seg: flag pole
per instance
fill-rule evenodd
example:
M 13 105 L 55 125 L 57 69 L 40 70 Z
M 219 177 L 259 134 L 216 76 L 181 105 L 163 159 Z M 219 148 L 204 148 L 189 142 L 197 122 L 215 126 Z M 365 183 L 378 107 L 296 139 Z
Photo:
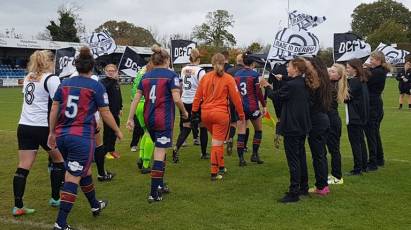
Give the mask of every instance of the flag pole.
M 173 54 L 172 43 L 172 39 L 170 36 L 170 57 L 171 67 L 174 72 L 173 58 Z

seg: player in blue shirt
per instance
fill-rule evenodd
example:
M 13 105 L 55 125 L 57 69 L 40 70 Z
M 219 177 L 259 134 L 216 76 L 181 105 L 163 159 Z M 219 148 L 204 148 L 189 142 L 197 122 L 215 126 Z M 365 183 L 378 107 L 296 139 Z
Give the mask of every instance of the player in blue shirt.
M 79 75 L 66 80 L 62 83 L 55 94 L 50 116 L 50 131 L 48 144 L 51 148 L 58 147 L 62 154 L 65 160 L 66 169 L 65 182 L 61 190 L 61 203 L 57 219 L 53 229 L 58 230 L 62 229 L 67 230 L 73 229 L 67 224 L 66 220 L 77 197 L 77 189 L 79 184 L 90 204 L 92 213 L 95 217 L 107 206 L 108 202 L 96 199 L 94 186 L 92 181 L 90 165 L 93 158 L 95 147 L 95 137 L 96 123 L 94 115 L 98 110 L 103 119 L 115 132 L 118 138 L 122 139 L 123 136 L 113 117 L 108 108 L 108 99 L 104 88 L 101 84 L 90 78 L 95 62 L 89 48 L 83 47 L 75 61 L 77 70 Z
M 144 75 L 140 83 L 135 97 L 131 105 L 127 124 L 127 128 L 133 131 L 134 125 L 134 117 L 136 108 L 142 96 L 145 96 L 144 115 L 145 123 L 152 139 L 155 144 L 154 155 L 154 161 L 151 173 L 151 190 L 148 202 L 161 201 L 163 192 L 168 192 L 168 188 L 164 184 L 163 179 L 165 167 L 165 158 L 166 148 L 172 147 L 172 139 L 175 111 L 175 104 L 182 112 L 183 118 L 187 118 L 188 114 L 184 107 L 180 97 L 180 86 L 178 74 L 168 69 L 170 57 L 167 51 L 157 46 L 152 46 L 153 53 L 150 60 L 153 65 L 153 69 Z

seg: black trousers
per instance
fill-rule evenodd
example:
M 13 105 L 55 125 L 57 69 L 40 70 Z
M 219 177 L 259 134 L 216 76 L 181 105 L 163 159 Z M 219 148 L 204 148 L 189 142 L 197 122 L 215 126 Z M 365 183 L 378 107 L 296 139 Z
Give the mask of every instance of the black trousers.
M 364 127 L 360 125 L 347 125 L 347 127 L 348 135 L 351 146 L 353 156 L 354 160 L 354 166 L 353 171 L 358 172 L 365 171 L 367 167 L 367 162 L 368 158 L 367 154 L 367 150 L 364 138 Z
M 337 177 L 335 178 L 341 179 L 342 177 L 341 158 L 340 147 L 340 141 L 342 124 L 341 119 L 338 113 L 329 113 L 328 116 L 329 116 L 330 124 L 330 129 L 328 133 L 327 144 L 328 150 L 331 156 L 331 172 L 332 176 Z
M 103 142 L 106 152 L 111 152 L 115 151 L 115 146 L 116 138 L 117 138 L 114 131 L 105 123 L 104 123 Z M 113 116 L 118 126 L 119 124 L 120 126 L 120 121 L 119 114 L 113 114 Z
M 318 189 L 322 189 L 328 185 L 328 171 L 327 152 L 326 148 L 328 129 L 324 130 L 314 130 L 310 132 L 308 139 L 309 146 L 311 151 L 315 176 L 316 180 L 315 185 Z
M 290 176 L 290 180 L 289 193 L 297 194 L 301 191 L 308 191 L 308 172 L 307 168 L 305 146 L 304 148 L 305 140 L 305 136 L 284 136 L 284 145 Z
M 144 131 L 139 122 L 136 116 L 134 116 L 134 122 L 135 126 L 133 130 L 132 141 L 131 139 L 130 147 L 137 146 L 140 139 L 144 134 Z
M 380 132 L 380 125 L 384 115 L 383 108 L 383 103 L 381 98 L 376 98 L 378 99 L 374 99 L 372 103 L 370 103 L 370 115 L 369 120 L 365 128 L 365 133 L 367 141 L 369 153 L 369 162 L 368 162 L 370 166 L 377 166 L 377 164 L 384 164 L 384 156 L 383 149 L 381 141 Z

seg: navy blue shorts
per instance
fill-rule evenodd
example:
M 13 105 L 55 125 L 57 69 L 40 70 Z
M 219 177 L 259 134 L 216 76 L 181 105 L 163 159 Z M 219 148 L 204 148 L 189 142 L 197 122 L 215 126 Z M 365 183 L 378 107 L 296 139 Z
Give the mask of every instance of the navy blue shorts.
M 85 138 L 80 136 L 70 135 L 65 136 L 57 137 L 57 145 L 65 161 L 65 165 L 66 169 L 71 175 L 76 176 L 86 176 L 91 164 L 93 160 L 94 153 L 95 149 L 95 139 Z
M 172 142 L 173 138 L 172 133 L 173 135 L 173 130 L 164 130 L 160 131 L 156 130 L 148 130 L 151 137 L 154 143 L 155 143 L 155 147 L 162 148 L 167 148 L 172 147 Z
M 244 111 L 245 115 L 245 120 L 255 120 L 259 118 L 262 114 L 263 113 L 259 110 L 254 110 L 256 111 Z

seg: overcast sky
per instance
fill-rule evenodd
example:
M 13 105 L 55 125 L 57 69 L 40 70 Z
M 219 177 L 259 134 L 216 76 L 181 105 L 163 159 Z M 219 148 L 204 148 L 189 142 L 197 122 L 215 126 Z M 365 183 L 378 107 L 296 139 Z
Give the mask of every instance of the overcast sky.
M 205 16 L 208 12 L 220 9 L 227 10 L 234 15 L 235 25 L 230 29 L 237 39 L 237 45 L 243 47 L 255 40 L 264 44 L 270 43 L 279 27 L 287 25 L 287 0 L 96 0 L 76 1 L 71 1 L 81 7 L 80 15 L 88 32 L 92 31 L 107 20 L 124 20 L 146 28 L 151 27 L 161 35 L 177 33 L 182 34 L 190 34 L 194 25 L 198 25 L 205 21 Z M 6 28 L 15 28 L 16 32 L 24 34 L 24 38 L 31 39 L 46 27 L 50 20 L 57 19 L 57 10 L 60 5 L 69 1 L 57 0 L 13 0 L 4 2 L 0 8 L 0 33 L 4 33 Z M 374 0 L 290 0 L 290 10 L 296 9 L 314 15 L 327 17 L 327 21 L 310 31 L 318 35 L 322 47 L 332 46 L 333 32 L 345 32 L 350 30 L 351 14 L 354 8 L 362 2 L 368 3 Z M 411 0 L 400 0 L 406 7 L 411 8 Z

